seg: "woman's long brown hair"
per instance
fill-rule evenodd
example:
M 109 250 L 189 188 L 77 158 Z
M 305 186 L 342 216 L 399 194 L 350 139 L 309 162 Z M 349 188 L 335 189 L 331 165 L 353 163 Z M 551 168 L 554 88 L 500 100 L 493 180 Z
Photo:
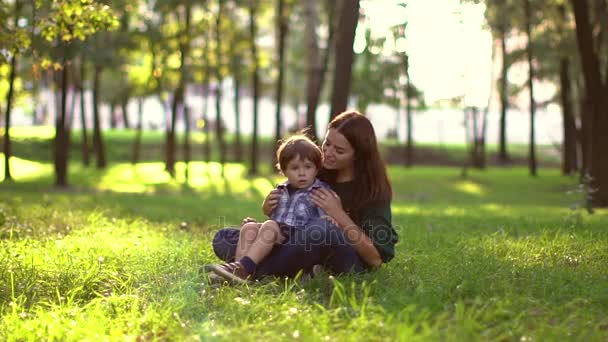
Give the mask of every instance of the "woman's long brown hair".
M 353 194 L 353 209 L 356 213 L 362 208 L 378 203 L 385 203 L 391 201 L 392 197 L 392 189 L 388 177 L 385 163 L 379 151 L 376 137 L 374 129 L 369 119 L 360 113 L 355 111 L 346 111 L 335 117 L 329 124 L 328 129 L 334 129 L 346 138 L 354 150 L 354 173 L 357 184 Z

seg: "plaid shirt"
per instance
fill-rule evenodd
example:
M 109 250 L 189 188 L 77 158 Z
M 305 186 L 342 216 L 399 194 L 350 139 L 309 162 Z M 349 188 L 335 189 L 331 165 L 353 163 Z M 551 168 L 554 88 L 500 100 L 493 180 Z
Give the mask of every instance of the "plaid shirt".
M 278 204 L 270 218 L 279 223 L 294 227 L 301 227 L 306 225 L 310 220 L 319 218 L 327 214 L 324 211 L 316 206 L 309 198 L 309 194 L 313 189 L 320 188 L 330 188 L 327 184 L 316 178 L 314 183 L 305 189 L 297 189 L 291 195 L 287 187 L 288 183 L 286 182 L 278 185 L 277 188 L 283 190 Z

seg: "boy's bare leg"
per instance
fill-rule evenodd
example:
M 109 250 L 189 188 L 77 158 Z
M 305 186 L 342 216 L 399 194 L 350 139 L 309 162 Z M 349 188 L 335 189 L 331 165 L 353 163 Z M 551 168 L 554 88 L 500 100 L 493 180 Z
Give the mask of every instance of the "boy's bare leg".
M 267 220 L 261 225 L 256 238 L 246 254 L 256 264 L 262 261 L 270 252 L 275 244 L 280 243 L 283 239 L 283 235 L 281 234 L 279 226 L 277 222 L 271 220 Z
M 248 251 L 255 240 L 262 224 L 255 222 L 248 222 L 241 227 L 239 238 L 235 255 L 235 260 L 237 261 L 247 254 Z

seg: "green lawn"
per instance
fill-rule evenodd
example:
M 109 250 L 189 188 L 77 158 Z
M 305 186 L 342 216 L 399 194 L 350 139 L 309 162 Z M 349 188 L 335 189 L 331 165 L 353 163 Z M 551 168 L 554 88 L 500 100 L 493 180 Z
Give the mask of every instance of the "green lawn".
M 394 223 L 401 237 L 395 260 L 373 273 L 332 278 L 326 275 L 308 282 L 271 278 L 246 287 L 210 287 L 198 275 L 199 266 L 216 260 L 209 241 L 219 226 L 235 224 L 248 215 L 260 216 L 260 204 L 263 196 L 279 178 L 273 177 L 246 178 L 244 166 L 232 163 L 226 167 L 226 180 L 221 178 L 218 164 L 193 163 L 189 186 L 183 184 L 183 165 L 178 164 L 178 180 L 169 180 L 161 163 L 146 163 L 133 167 L 127 164 L 113 164 L 105 171 L 85 169 L 75 163 L 70 166 L 70 190 L 53 190 L 52 165 L 16 158 L 11 160 L 16 183 L 0 183 L 0 340 L 119 341 L 282 340 L 358 341 L 363 340 L 428 340 L 607 341 L 608 333 L 608 212 L 601 210 L 592 215 L 576 208 L 582 196 L 576 191 L 576 179 L 561 177 L 556 169 L 539 169 L 540 177 L 530 178 L 524 168 L 473 170 L 467 180 L 460 179 L 458 168 L 390 168 L 395 196 L 393 207 Z

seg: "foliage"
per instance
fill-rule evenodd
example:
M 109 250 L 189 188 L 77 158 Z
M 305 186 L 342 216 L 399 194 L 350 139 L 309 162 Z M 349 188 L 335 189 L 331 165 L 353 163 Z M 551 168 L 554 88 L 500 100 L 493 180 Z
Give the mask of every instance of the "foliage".
M 99 3 L 92 0 L 53 0 L 46 4 L 48 7 L 48 15 L 40 20 L 40 28 L 42 36 L 48 41 L 53 41 L 56 39 L 66 42 L 76 39 L 83 40 L 87 37 L 100 30 L 105 30 L 118 27 L 118 21 L 113 15 L 108 6 Z

